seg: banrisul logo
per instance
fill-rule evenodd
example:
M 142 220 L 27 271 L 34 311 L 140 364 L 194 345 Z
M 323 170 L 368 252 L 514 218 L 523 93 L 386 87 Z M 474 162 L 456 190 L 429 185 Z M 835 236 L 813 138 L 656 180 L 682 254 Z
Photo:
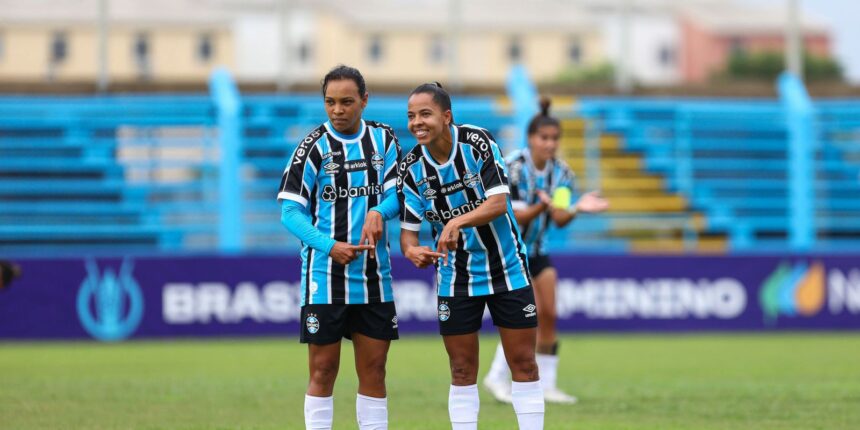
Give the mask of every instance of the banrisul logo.
M 825 268 L 819 260 L 810 264 L 803 262 L 792 263 L 782 262 L 764 282 L 760 290 L 760 300 L 766 324 L 775 324 L 779 317 L 810 317 L 818 314 L 822 309 L 825 303 L 826 284 L 825 279 Z
M 115 341 L 125 339 L 135 331 L 141 322 L 144 304 L 141 290 L 133 276 L 133 261 L 124 259 L 118 271 L 111 267 L 100 269 L 94 260 L 87 260 L 86 265 L 87 276 L 81 284 L 77 297 L 77 309 L 79 320 L 86 331 L 95 338 L 104 341 Z

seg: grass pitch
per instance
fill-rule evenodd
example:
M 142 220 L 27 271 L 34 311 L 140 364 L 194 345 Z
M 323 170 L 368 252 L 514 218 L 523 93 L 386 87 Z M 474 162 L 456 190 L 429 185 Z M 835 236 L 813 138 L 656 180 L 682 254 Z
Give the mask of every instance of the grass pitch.
M 813 333 L 809 334 L 568 336 L 561 340 L 560 386 L 581 398 L 575 406 L 547 405 L 546 429 L 860 429 L 860 333 Z M 306 376 L 306 349 L 293 338 L 261 340 L 132 342 L 119 344 L 77 343 L 0 343 L 0 429 L 303 429 L 302 407 Z M 448 429 L 447 406 L 448 378 L 447 361 L 440 337 L 407 337 L 393 344 L 388 367 L 390 429 Z M 345 342 L 339 379 L 335 393 L 335 429 L 355 429 L 354 408 L 356 383 L 350 343 Z M 512 406 L 495 402 L 481 389 L 480 429 L 517 429 Z M 482 338 L 482 373 L 486 370 L 497 340 L 490 336 Z

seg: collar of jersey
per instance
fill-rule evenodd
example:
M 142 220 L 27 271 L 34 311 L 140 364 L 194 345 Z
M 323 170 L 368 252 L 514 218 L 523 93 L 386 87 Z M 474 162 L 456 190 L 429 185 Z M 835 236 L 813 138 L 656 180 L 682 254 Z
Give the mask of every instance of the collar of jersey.
M 360 130 L 356 133 L 352 135 L 344 135 L 337 132 L 331 124 L 330 121 L 326 121 L 325 124 L 327 131 L 339 140 L 346 142 L 359 140 L 363 135 L 365 131 L 366 127 L 365 121 L 362 119 L 361 121 Z
M 426 147 L 422 146 L 421 149 L 424 156 L 431 164 L 437 167 L 444 167 L 450 164 L 453 160 L 456 157 L 459 145 L 458 142 L 458 129 L 453 125 L 451 125 L 452 143 L 452 149 L 450 154 L 448 158 L 444 163 L 440 164 L 436 162 L 436 161 L 429 152 Z

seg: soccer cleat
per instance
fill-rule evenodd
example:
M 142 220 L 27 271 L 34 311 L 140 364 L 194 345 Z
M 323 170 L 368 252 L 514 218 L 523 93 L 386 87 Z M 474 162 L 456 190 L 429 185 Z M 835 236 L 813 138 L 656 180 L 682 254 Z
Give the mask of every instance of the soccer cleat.
M 545 401 L 550 403 L 565 404 L 573 404 L 577 403 L 577 398 L 566 393 L 562 391 L 557 388 L 553 388 L 549 389 L 544 389 L 544 397 Z
M 484 378 L 483 383 L 484 388 L 492 394 L 492 395 L 497 401 L 505 403 L 512 403 L 511 388 L 510 382 L 498 380 L 493 378 Z

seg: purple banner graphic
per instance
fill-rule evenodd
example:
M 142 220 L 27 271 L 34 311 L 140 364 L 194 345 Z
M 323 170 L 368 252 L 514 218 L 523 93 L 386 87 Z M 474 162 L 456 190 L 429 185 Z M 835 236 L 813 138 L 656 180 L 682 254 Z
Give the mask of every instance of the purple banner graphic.
M 300 264 L 296 256 L 235 257 L 131 257 L 115 259 L 27 259 L 18 261 L 22 268 L 22 278 L 0 293 L 0 339 L 59 339 L 92 338 L 108 341 L 136 338 L 265 335 L 295 335 L 299 334 Z M 570 256 L 553 257 L 559 276 L 556 299 L 560 331 L 647 331 L 860 329 L 860 256 L 645 257 L 637 256 Z M 402 257 L 392 260 L 398 322 L 401 332 L 437 332 L 437 316 L 433 269 L 418 270 Z

